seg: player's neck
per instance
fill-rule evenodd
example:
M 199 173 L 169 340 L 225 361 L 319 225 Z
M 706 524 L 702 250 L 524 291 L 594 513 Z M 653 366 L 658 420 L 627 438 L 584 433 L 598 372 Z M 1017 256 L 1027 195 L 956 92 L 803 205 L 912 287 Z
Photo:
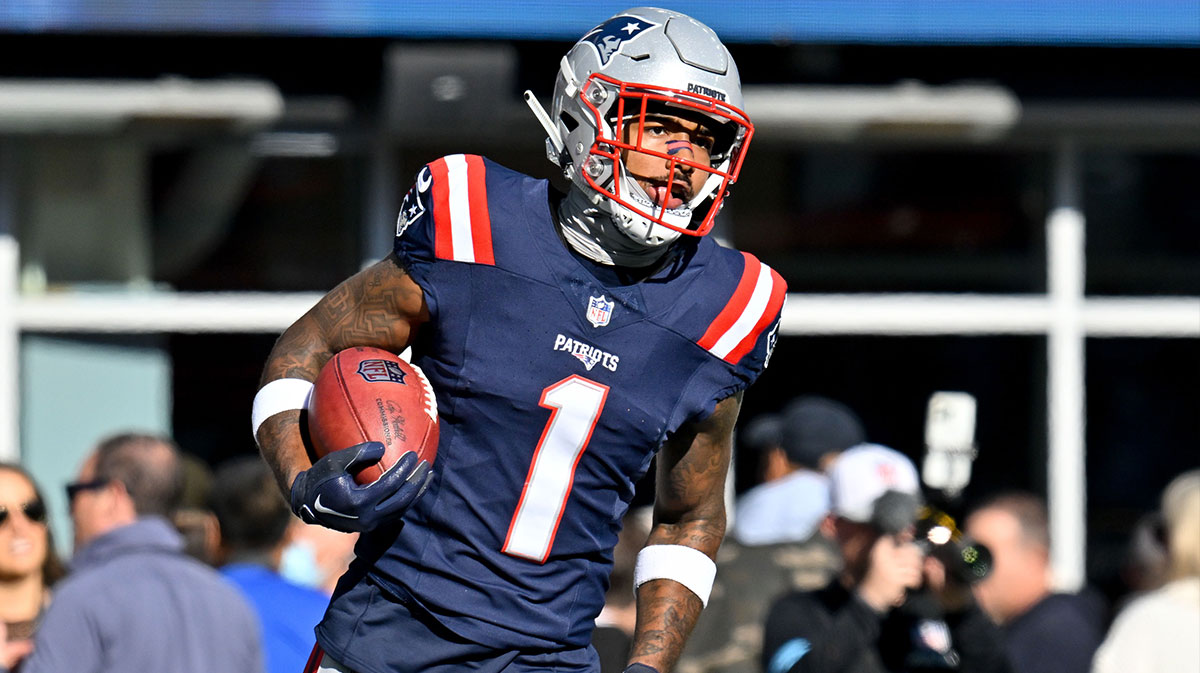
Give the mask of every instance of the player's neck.
M 635 274 L 647 269 L 657 269 L 672 247 L 669 243 L 659 247 L 648 247 L 631 239 L 619 230 L 608 215 L 595 208 L 579 189 L 571 189 L 550 209 L 555 214 L 560 236 L 573 252 L 598 264 L 613 267 L 622 267 Z

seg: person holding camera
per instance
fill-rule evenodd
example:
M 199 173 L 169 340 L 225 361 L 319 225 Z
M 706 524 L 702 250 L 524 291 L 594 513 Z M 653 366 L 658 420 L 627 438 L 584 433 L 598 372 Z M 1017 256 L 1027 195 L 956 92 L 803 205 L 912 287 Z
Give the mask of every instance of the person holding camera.
M 917 538 L 921 491 L 916 468 L 908 458 L 893 449 L 875 444 L 862 444 L 843 452 L 829 469 L 832 510 L 820 529 L 838 545 L 844 563 L 841 572 L 824 588 L 814 591 L 794 591 L 777 598 L 769 609 L 764 629 L 762 668 L 767 673 L 913 673 L 929 671 L 970 671 L 974 673 L 1008 673 L 1000 631 L 973 602 L 967 577 L 984 569 L 966 566 L 963 553 L 935 553 L 930 544 L 961 551 L 949 538 L 954 530 L 952 520 L 938 513 L 944 521 L 920 529 L 930 535 Z M 947 535 L 939 538 L 936 529 Z

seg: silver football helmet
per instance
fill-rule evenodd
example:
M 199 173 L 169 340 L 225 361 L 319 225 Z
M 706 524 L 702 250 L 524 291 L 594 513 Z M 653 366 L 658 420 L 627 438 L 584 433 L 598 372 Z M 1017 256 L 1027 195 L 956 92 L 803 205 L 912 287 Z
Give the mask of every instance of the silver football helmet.
M 637 8 L 619 13 L 584 35 L 561 60 L 549 117 L 532 101 L 531 105 L 548 132 L 548 155 L 597 209 L 608 215 L 623 233 L 643 246 L 658 247 L 683 235 L 703 236 L 710 230 L 730 185 L 736 181 L 754 127 L 742 109 L 739 73 L 730 54 L 711 29 L 684 14 L 656 8 Z M 645 143 L 643 131 L 648 114 L 652 117 L 673 116 L 698 121 L 711 137 L 708 158 Z M 661 159 L 666 170 L 657 194 L 648 194 L 625 167 L 630 151 Z M 690 185 L 693 171 L 706 176 L 701 189 L 687 189 L 682 199 L 664 195 L 678 182 Z

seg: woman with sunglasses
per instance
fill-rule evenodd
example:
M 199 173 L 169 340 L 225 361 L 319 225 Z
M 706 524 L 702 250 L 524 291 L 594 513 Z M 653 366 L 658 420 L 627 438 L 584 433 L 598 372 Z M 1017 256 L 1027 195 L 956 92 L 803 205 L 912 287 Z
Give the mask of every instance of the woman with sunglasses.
M 15 670 L 18 663 L 32 650 L 32 636 L 43 610 L 49 602 L 50 588 L 64 573 L 64 568 L 55 552 L 43 498 L 31 476 L 20 466 L 0 462 L 0 635 L 0 671 Z

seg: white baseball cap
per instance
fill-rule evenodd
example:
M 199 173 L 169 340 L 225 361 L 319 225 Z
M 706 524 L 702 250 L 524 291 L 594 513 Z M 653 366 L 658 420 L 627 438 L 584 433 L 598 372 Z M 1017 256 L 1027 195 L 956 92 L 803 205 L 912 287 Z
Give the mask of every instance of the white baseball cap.
M 871 522 L 876 500 L 889 491 L 904 493 L 920 498 L 921 492 L 917 470 L 911 460 L 899 452 L 885 446 L 876 444 L 860 444 L 841 453 L 829 469 L 830 489 L 832 512 L 836 515 L 852 521 L 863 523 Z

